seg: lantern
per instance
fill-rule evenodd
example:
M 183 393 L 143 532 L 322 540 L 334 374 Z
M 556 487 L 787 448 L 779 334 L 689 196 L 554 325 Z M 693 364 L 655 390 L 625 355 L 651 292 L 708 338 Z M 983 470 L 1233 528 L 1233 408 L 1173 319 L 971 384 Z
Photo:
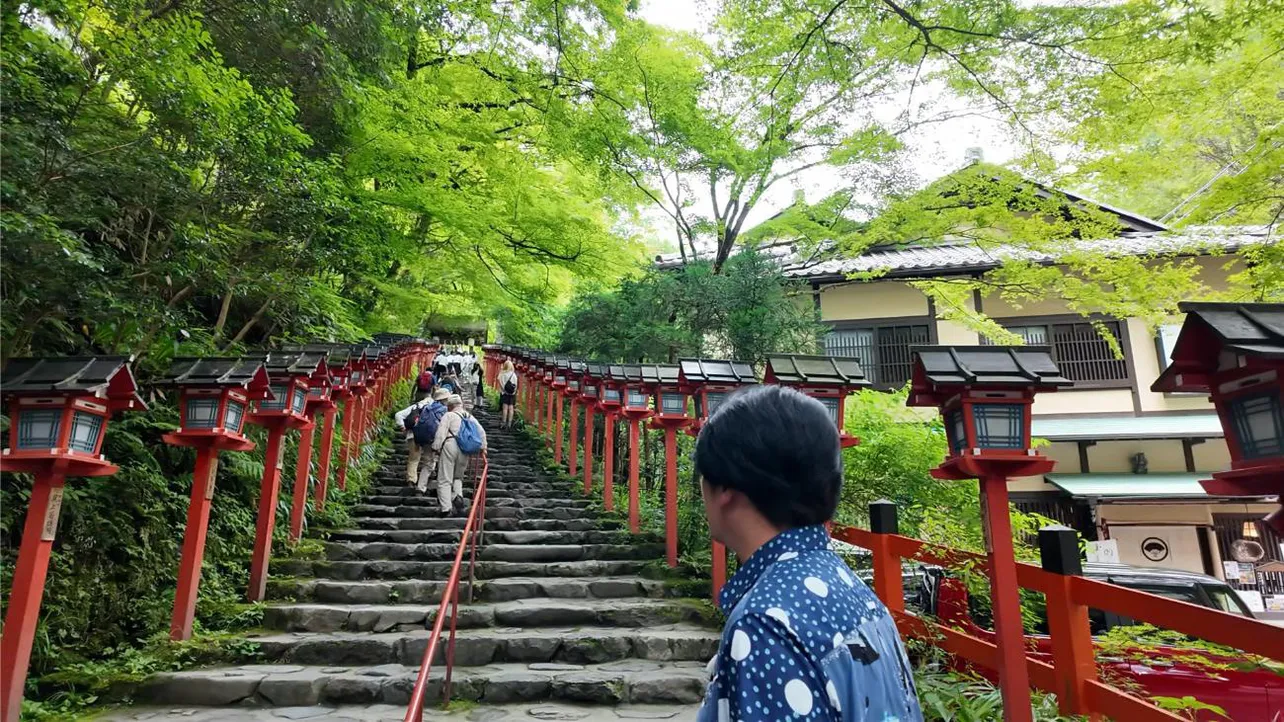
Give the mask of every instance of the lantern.
M 67 476 L 106 476 L 118 470 L 100 453 L 110 416 L 116 410 L 145 409 L 126 357 L 114 357 L 22 358 L 11 360 L 5 368 L 0 392 L 7 402 L 10 416 L 9 445 L 0 455 L 0 471 L 33 473 L 34 477 L 0 642 L 0 711 L 5 722 L 17 722 L 42 600 L 50 554 L 56 531 Z
M 765 382 L 794 388 L 822 403 L 839 430 L 841 443 L 845 447 L 856 445 L 860 441 L 844 431 L 845 419 L 845 398 L 856 390 L 870 386 L 857 359 L 853 358 L 793 355 L 768 355 L 766 362 Z
M 664 430 L 666 467 L 665 481 L 666 559 L 670 567 L 676 567 L 678 559 L 677 534 L 677 465 L 676 430 L 692 423 L 694 419 L 688 413 L 688 390 L 680 384 L 678 365 L 641 365 L 641 375 L 644 383 L 654 390 L 655 402 L 655 413 L 651 419 L 650 426 Z
M 1264 497 L 1273 495 L 1284 500 L 1284 304 L 1180 303 L 1180 309 L 1187 314 L 1172 353 L 1172 362 L 1151 387 L 1153 391 L 1209 393 L 1219 416 L 1231 457 L 1231 469 L 1212 473 L 1212 479 L 1200 482 L 1207 493 L 1222 496 Z M 1284 535 L 1284 505 L 1263 520 L 1277 532 Z
M 1007 479 L 1050 472 L 1055 463 L 1036 453 L 1030 443 L 1031 409 L 1035 393 L 1072 385 L 1060 372 L 1052 358 L 1049 346 L 982 346 L 970 347 L 928 346 L 911 348 L 913 368 L 908 406 L 937 406 L 945 420 L 948 443 L 947 458 L 931 475 L 944 480 L 978 478 L 995 629 L 998 645 L 999 684 L 1006 710 L 1029 710 L 1030 696 L 1009 506 Z
M 566 368 L 566 389 L 564 393 L 570 400 L 569 411 L 570 416 L 569 429 L 569 453 L 567 457 L 568 472 L 573 478 L 577 473 L 579 434 L 579 408 L 583 403 L 581 389 L 585 363 L 577 360 L 568 360 Z
M 292 543 L 297 543 L 301 536 L 311 472 L 312 451 L 316 425 L 313 420 L 318 412 L 330 413 L 335 407 L 335 403 L 330 400 L 331 384 L 328 363 L 328 353 L 322 352 L 301 353 L 296 362 L 299 366 L 305 368 L 312 366 L 315 370 L 308 380 L 308 390 L 305 402 L 304 416 L 308 423 L 301 428 L 292 498 L 289 538 Z M 323 443 L 326 453 L 329 447 Z
M 695 401 L 696 419 L 688 430 L 697 432 L 703 423 L 732 392 L 743 386 L 758 383 L 752 367 L 748 363 L 737 361 L 686 359 L 679 359 L 679 381 L 681 386 L 692 393 Z
M 651 415 L 650 401 L 652 389 L 643 379 L 641 365 L 609 365 L 607 369 L 607 380 L 604 386 L 604 399 L 617 398 L 610 403 L 618 404 L 629 425 L 628 500 L 628 514 L 630 531 L 635 534 L 640 532 L 639 482 L 640 462 L 640 422 Z
M 599 401 L 601 385 L 604 375 L 604 364 L 597 362 L 588 362 L 583 364 L 581 375 L 581 396 L 585 417 L 583 443 L 584 453 L 583 469 L 585 494 L 589 495 L 592 491 L 594 418 L 595 411 L 599 408 Z M 614 504 L 609 494 L 605 499 L 606 510 L 611 510 Z
M 157 385 L 177 387 L 180 393 L 180 428 L 162 437 L 170 445 L 194 447 L 197 453 L 170 632 L 172 640 L 190 639 L 198 589 L 210 508 L 214 494 L 219 451 L 250 451 L 255 445 L 241 433 L 249 404 L 269 397 L 271 383 L 262 358 L 177 358 Z

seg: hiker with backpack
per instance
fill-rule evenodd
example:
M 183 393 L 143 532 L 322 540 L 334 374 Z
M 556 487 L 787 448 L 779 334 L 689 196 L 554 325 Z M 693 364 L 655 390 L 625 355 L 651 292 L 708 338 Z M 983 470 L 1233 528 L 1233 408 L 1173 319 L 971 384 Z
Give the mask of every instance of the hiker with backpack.
M 496 382 L 500 391 L 501 417 L 500 428 L 512 428 L 516 399 L 518 391 L 518 376 L 515 371 L 512 359 L 505 361 Z
M 404 439 L 407 445 L 407 464 L 406 477 L 408 485 L 415 485 L 421 458 L 421 447 L 415 442 L 413 430 L 421 410 L 427 408 L 431 400 L 427 392 L 417 392 L 413 404 L 393 414 L 396 425 L 404 431 Z
M 412 430 L 414 439 L 413 443 L 420 451 L 420 464 L 417 476 L 412 482 L 420 493 L 426 492 L 429 480 L 436 471 L 437 453 L 431 448 L 442 420 L 447 412 L 446 401 L 450 395 L 446 390 L 439 388 L 432 394 L 432 402 L 419 411 Z
M 451 395 L 446 402 L 447 412 L 438 426 L 432 449 L 438 453 L 438 499 L 442 515 L 445 516 L 466 511 L 462 493 L 462 483 L 470 457 L 483 453 L 486 449 L 486 435 L 479 422 L 463 408 L 462 398 L 458 395 Z

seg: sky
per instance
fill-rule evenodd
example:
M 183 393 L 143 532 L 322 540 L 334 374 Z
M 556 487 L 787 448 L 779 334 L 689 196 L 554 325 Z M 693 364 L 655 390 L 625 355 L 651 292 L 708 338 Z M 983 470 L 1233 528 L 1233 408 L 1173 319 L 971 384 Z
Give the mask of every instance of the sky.
M 1013 158 L 1016 148 L 1003 124 L 997 120 L 978 116 L 971 116 L 929 125 L 901 139 L 909 146 L 912 169 L 923 184 L 963 166 L 967 148 L 980 147 L 985 161 L 1001 164 Z M 802 190 L 809 202 L 817 201 L 843 185 L 843 180 L 833 168 L 820 166 L 800 174 L 789 182 L 781 182 L 770 190 L 747 219 L 746 228 L 756 225 L 790 204 L 798 190 Z M 711 14 L 701 0 L 641 0 L 639 14 L 649 22 L 674 29 L 702 33 L 710 24 Z M 648 209 L 644 214 L 647 226 L 646 236 L 674 252 L 672 222 L 660 209 Z M 697 204 L 703 209 L 710 207 L 705 196 Z M 900 108 L 890 108 L 893 115 Z

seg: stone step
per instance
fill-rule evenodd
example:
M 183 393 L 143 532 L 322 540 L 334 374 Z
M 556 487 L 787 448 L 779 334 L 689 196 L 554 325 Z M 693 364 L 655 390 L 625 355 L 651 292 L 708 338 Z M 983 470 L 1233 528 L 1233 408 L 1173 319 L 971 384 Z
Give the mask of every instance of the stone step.
M 444 580 L 448 578 L 454 562 L 441 561 L 376 560 L 362 561 L 283 560 L 273 563 L 273 571 L 279 576 L 310 577 L 342 580 L 397 579 Z M 473 575 L 479 579 L 492 579 L 510 577 L 592 577 L 638 575 L 649 563 L 637 560 L 594 560 L 588 561 L 549 563 L 518 563 L 491 561 L 477 561 Z
M 476 581 L 475 586 L 475 600 L 483 602 L 502 602 L 534 598 L 585 599 L 589 598 L 606 599 L 637 597 L 661 598 L 667 595 L 663 582 L 635 576 L 593 578 L 559 577 L 519 577 Z M 439 603 L 446 581 L 405 580 L 401 581 L 352 581 L 317 579 L 278 579 L 269 581 L 268 599 L 343 604 Z M 461 583 L 461 599 L 467 600 L 468 582 Z
M 597 519 L 590 517 L 579 519 L 558 520 L 552 519 L 527 519 L 505 518 L 497 519 L 487 516 L 485 527 L 487 534 L 498 531 L 580 531 L 622 529 L 626 525 L 621 519 Z M 379 517 L 358 517 L 351 520 L 360 530 L 435 530 L 452 529 L 463 530 L 466 520 L 463 516 L 455 517 L 421 518 Z
M 530 508 L 516 507 L 492 507 L 488 504 L 487 518 L 547 519 L 565 520 L 585 518 L 592 511 L 584 508 L 559 506 Z M 352 513 L 357 516 L 410 518 L 441 518 L 440 510 L 432 506 L 410 506 L 406 505 L 388 506 L 368 504 L 356 504 L 352 509 Z
M 615 627 L 582 627 L 574 629 L 468 629 L 457 632 L 454 654 L 456 669 L 500 663 L 527 663 L 554 662 L 579 665 L 600 664 L 627 659 L 705 662 L 715 654 L 719 643 L 719 633 L 696 625 L 676 624 L 640 629 L 626 629 Z M 373 665 L 390 664 L 419 665 L 426 651 L 431 632 L 425 629 L 406 632 L 372 633 L 291 633 L 252 637 L 260 646 L 263 659 L 270 662 L 309 665 Z M 434 663 L 444 664 L 447 646 L 439 645 Z
M 701 623 L 708 614 L 701 606 L 686 600 L 640 599 L 561 599 L 538 598 L 496 603 L 460 605 L 456 623 L 459 628 L 496 627 L 535 627 L 587 625 L 638 628 L 682 622 Z M 434 621 L 439 604 L 344 605 L 334 604 L 280 603 L 267 606 L 264 611 L 263 628 L 292 632 L 381 632 L 423 629 Z
M 488 496 L 507 498 L 553 498 L 559 496 L 580 500 L 586 498 L 581 495 L 582 487 L 574 488 L 567 485 L 530 485 L 514 483 L 488 481 Z M 370 492 L 372 496 L 416 497 L 424 496 L 425 492 L 421 492 L 409 484 L 402 483 L 398 484 L 384 484 L 373 488 Z
M 604 531 L 600 530 L 576 531 L 542 530 L 518 531 L 493 531 L 487 530 L 483 536 L 486 544 L 627 544 L 637 542 L 660 542 L 653 535 L 633 535 L 623 530 Z M 462 524 L 457 529 L 429 530 L 350 529 L 329 533 L 330 541 L 353 542 L 389 542 L 403 544 L 457 544 L 461 536 Z
M 556 497 L 521 497 L 494 495 L 487 493 L 487 508 L 515 507 L 519 506 L 528 508 L 561 507 L 588 508 L 595 503 L 586 499 L 573 499 L 564 494 Z M 438 504 L 435 487 L 429 485 L 429 491 L 421 495 L 403 496 L 375 495 L 365 498 L 365 504 L 383 506 L 415 506 L 436 508 Z M 473 502 L 472 491 L 467 489 L 463 501 L 470 506 Z
M 513 562 L 564 562 L 596 560 L 656 559 L 664 555 L 663 544 L 495 544 L 488 540 L 477 552 L 478 560 Z M 327 559 L 334 561 L 380 560 L 454 560 L 458 551 L 458 543 L 408 544 L 388 542 L 353 542 L 333 541 L 324 543 Z
M 144 702 L 167 705 L 296 707 L 323 704 L 382 704 L 406 706 L 417 675 L 416 667 L 392 664 L 369 667 L 282 665 L 253 665 L 161 673 L 151 677 L 135 695 Z M 707 675 L 704 663 L 628 660 L 597 665 L 567 665 L 555 663 L 502 664 L 455 669 L 453 676 L 452 698 L 496 704 L 550 700 L 599 704 L 694 704 L 702 700 Z M 427 684 L 429 703 L 440 701 L 444 673 L 435 668 Z
M 448 711 L 431 705 L 424 712 L 424 719 L 430 722 L 529 722 L 533 720 L 562 720 L 580 722 L 620 722 L 624 720 L 664 720 L 668 722 L 696 722 L 699 705 L 651 705 L 647 704 L 593 705 L 563 702 L 533 701 L 519 704 L 481 704 L 453 705 Z M 405 705 L 378 704 L 356 706 L 313 705 L 279 708 L 246 708 L 167 706 L 134 706 L 108 711 L 94 718 L 100 722 L 270 722 L 281 722 L 285 720 L 306 720 L 310 722 L 398 722 L 405 716 Z

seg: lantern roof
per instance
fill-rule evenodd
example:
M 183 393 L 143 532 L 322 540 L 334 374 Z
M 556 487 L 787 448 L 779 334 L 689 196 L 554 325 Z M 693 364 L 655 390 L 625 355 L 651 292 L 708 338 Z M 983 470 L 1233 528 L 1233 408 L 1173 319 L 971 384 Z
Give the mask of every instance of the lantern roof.
M 640 381 L 649 384 L 656 384 L 677 385 L 681 379 L 678 365 L 656 364 L 642 364 L 637 367 Z M 625 367 L 631 369 L 636 367 Z M 630 381 L 635 380 L 630 377 Z
M 613 381 L 625 382 L 629 380 L 626 374 L 626 370 L 627 366 L 623 364 L 606 364 L 604 369 L 606 378 Z M 638 372 L 640 379 L 640 369 Z
M 804 355 L 781 355 L 767 355 L 765 378 L 767 383 L 810 385 L 837 387 L 867 387 L 872 384 L 866 377 L 858 359 L 853 357 L 839 357 Z
M 51 358 L 14 358 L 6 365 L 0 383 L 0 393 L 6 396 L 60 393 L 71 395 L 88 395 L 107 400 L 113 409 L 147 409 L 146 405 L 138 394 L 138 388 L 130 367 L 132 357 L 120 356 L 78 356 Z
M 745 362 L 725 360 L 680 359 L 678 366 L 680 380 L 685 383 L 693 383 L 752 384 L 757 383 L 756 375 L 751 365 Z
M 251 400 L 270 398 L 270 378 L 265 366 L 266 359 L 259 357 L 209 357 L 203 358 L 182 357 L 174 359 L 165 375 L 155 383 L 164 386 L 238 386 L 244 389 Z
M 1072 381 L 1062 376 L 1051 355 L 1051 348 L 1047 346 L 911 346 L 913 364 L 913 376 L 909 406 L 936 406 L 966 387 L 999 388 L 1029 388 L 1046 390 L 1073 385 Z
M 607 365 L 601 362 L 590 361 L 585 363 L 584 374 L 596 380 L 601 380 L 607 378 Z
M 571 360 L 569 363 L 569 371 L 573 374 L 582 375 L 586 369 L 586 364 L 584 361 L 576 360 Z
M 552 364 L 556 369 L 569 371 L 571 367 L 571 360 L 566 357 L 554 357 L 552 360 Z
M 1187 314 L 1172 354 L 1172 362 L 1150 388 L 1154 391 L 1185 392 L 1208 392 L 1211 385 L 1208 375 L 1224 367 L 1222 353 L 1228 352 L 1255 362 L 1263 361 L 1273 364 L 1284 363 L 1284 304 L 1255 303 L 1251 304 L 1184 302 L 1178 308 Z

